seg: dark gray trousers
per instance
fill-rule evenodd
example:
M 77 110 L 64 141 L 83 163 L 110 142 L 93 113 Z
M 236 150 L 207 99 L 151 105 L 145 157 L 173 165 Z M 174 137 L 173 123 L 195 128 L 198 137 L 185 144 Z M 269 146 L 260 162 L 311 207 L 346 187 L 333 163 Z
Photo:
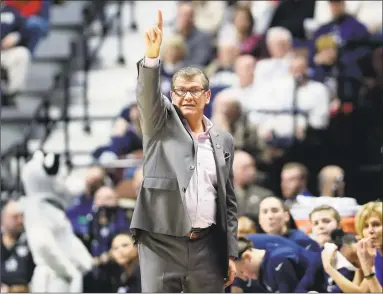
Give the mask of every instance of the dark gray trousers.
M 162 293 L 167 292 L 178 293 L 182 292 L 187 293 L 199 293 L 201 292 L 220 293 L 224 292 L 224 278 L 218 264 L 218 249 L 213 247 L 213 234 L 210 234 L 198 240 L 190 240 L 183 238 L 141 231 L 139 237 L 138 246 L 141 274 L 142 292 Z

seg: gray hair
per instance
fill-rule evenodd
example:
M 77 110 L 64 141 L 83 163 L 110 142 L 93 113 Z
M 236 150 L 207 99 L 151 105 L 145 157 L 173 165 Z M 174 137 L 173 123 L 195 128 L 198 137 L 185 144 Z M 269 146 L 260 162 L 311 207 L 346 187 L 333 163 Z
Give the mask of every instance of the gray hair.
M 174 90 L 174 84 L 177 78 L 182 77 L 180 78 L 188 79 L 188 80 L 193 78 L 200 75 L 201 79 L 202 77 L 203 87 L 205 90 L 209 89 L 209 80 L 205 73 L 199 68 L 195 67 L 184 67 L 175 72 L 172 78 L 171 85 L 171 89 Z
M 293 38 L 291 32 L 285 28 L 281 27 L 273 27 L 268 30 L 266 37 L 266 41 L 269 42 L 273 40 L 283 40 L 289 43 L 290 44 L 292 44 Z

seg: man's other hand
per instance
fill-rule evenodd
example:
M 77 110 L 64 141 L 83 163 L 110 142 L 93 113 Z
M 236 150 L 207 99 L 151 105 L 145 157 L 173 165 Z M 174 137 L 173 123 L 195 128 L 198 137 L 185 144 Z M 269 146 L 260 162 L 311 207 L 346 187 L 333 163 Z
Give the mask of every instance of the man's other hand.
M 236 267 L 235 262 L 231 259 L 229 259 L 228 272 L 227 279 L 225 283 L 225 287 L 226 287 L 230 286 L 233 282 L 236 275 Z

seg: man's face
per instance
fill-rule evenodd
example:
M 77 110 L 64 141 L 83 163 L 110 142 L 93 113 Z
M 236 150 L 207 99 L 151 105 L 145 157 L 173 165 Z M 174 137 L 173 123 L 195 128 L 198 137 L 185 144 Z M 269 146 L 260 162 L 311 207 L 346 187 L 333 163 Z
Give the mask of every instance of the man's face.
M 331 232 L 337 228 L 339 227 L 339 226 L 336 220 L 333 215 L 333 212 L 329 210 L 322 210 L 324 211 L 319 211 L 312 214 L 311 218 L 312 230 L 315 240 L 321 247 L 323 247 L 325 243 L 331 241 Z
M 274 39 L 272 40 L 268 40 L 267 42 L 267 46 L 268 50 L 270 53 L 271 57 L 277 58 L 281 58 L 285 56 L 289 51 L 290 50 L 290 46 L 288 42 L 286 40 L 280 39 L 282 40 Z
M 282 171 L 281 176 L 281 187 L 282 193 L 284 198 L 288 199 L 289 198 L 295 197 L 303 187 L 302 175 L 301 174 L 300 170 L 297 168 L 289 168 L 291 169 L 286 169 Z
M 86 191 L 87 195 L 91 197 L 94 196 L 95 192 L 103 185 L 105 173 L 104 172 L 101 168 L 95 167 L 91 167 L 88 171 L 85 179 Z
M 345 13 L 345 3 L 344 1 L 340 1 L 338 2 L 330 2 L 329 5 L 331 14 L 333 18 L 334 20 Z
M 241 11 L 237 11 L 234 16 L 233 23 L 236 29 L 241 33 L 251 32 L 250 26 L 251 24 L 248 15 L 245 11 L 239 10 Z
M 250 56 L 242 56 L 237 59 L 237 60 L 235 64 L 235 72 L 239 79 L 241 85 L 250 85 L 253 83 L 254 79 L 254 74 L 255 66 L 256 62 L 254 58 Z
M 180 77 L 177 78 L 174 83 L 174 91 L 171 91 L 171 96 L 173 104 L 177 106 L 181 111 L 185 118 L 192 117 L 196 115 L 202 115 L 205 107 L 210 101 L 211 91 L 204 89 L 203 81 L 201 76 L 194 76 L 193 78 L 187 79 Z
M 4 211 L 2 213 L 2 221 L 1 223 L 4 230 L 12 234 L 18 234 L 22 232 L 23 230 L 23 216 L 18 203 L 14 202 L 10 202 L 4 207 Z
M 184 3 L 179 5 L 177 12 L 176 19 L 176 26 L 178 30 L 180 30 L 192 27 L 194 24 L 194 13 L 192 5 L 187 3 Z
M 223 44 L 218 47 L 218 50 L 217 55 L 221 65 L 228 67 L 230 66 L 230 67 L 234 65 L 236 59 L 239 53 L 239 50 L 237 46 L 233 44 Z
M 174 64 L 183 60 L 184 57 L 182 51 L 180 47 L 175 45 L 168 45 L 164 53 L 164 61 L 165 61 L 171 64 Z
M 94 202 L 97 207 L 116 207 L 118 204 L 118 197 L 114 190 L 108 187 L 101 187 L 96 193 Z
M 235 181 L 243 184 L 246 185 L 252 184 L 254 182 L 256 175 L 256 170 L 254 161 L 250 156 L 248 157 L 240 158 L 238 159 L 242 161 L 237 164 L 235 164 L 235 167 L 233 172 L 234 174 L 234 178 L 237 180 Z
M 379 214 L 373 213 L 366 221 L 363 228 L 363 238 L 371 238 L 373 244 L 375 248 L 378 248 L 382 246 L 382 220 L 380 216 L 379 218 Z
M 279 200 L 275 198 L 271 197 L 262 201 L 260 205 L 259 216 L 259 223 L 261 227 L 267 234 L 280 235 L 282 234 L 284 229 L 286 225 L 289 220 L 289 216 L 287 212 L 283 208 Z

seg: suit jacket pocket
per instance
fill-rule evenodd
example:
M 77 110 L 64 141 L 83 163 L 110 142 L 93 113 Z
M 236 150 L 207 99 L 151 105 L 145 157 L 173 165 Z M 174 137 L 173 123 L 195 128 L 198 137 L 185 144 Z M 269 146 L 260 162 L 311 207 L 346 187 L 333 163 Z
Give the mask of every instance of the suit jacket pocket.
M 152 177 L 148 177 L 144 179 L 143 183 L 143 187 L 146 188 L 156 189 L 169 190 L 177 190 L 178 186 L 178 182 L 177 179 L 163 178 Z

